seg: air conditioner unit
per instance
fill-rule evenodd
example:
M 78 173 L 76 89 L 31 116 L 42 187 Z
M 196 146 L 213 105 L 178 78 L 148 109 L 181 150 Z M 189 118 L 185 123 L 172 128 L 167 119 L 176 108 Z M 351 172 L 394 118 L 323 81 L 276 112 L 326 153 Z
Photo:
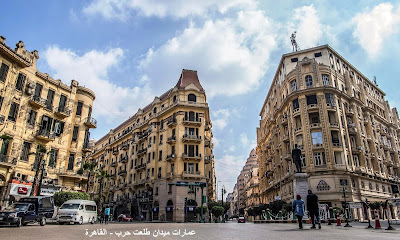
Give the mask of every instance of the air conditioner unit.
M 20 172 L 14 172 L 14 176 L 13 177 L 17 179 L 20 179 L 22 175 Z
M 34 176 L 28 176 L 27 179 L 27 181 L 32 182 L 34 181 Z

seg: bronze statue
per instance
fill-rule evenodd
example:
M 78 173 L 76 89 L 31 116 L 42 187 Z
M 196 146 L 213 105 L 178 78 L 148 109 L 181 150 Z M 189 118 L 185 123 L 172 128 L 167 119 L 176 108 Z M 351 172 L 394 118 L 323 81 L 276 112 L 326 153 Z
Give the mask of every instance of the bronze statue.
M 297 171 L 297 173 L 301 173 L 302 172 L 301 159 L 301 150 L 299 149 L 298 148 L 296 143 L 295 146 L 293 150 L 292 151 L 292 158 L 295 164 Z

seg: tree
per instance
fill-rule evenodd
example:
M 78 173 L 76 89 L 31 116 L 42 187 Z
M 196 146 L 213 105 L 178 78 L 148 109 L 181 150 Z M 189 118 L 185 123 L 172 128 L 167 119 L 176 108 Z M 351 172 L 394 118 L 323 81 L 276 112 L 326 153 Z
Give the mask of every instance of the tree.
M 104 180 L 110 178 L 110 175 L 104 170 L 98 170 L 95 174 L 96 178 L 99 179 L 99 198 L 98 207 L 99 209 L 102 203 L 102 193 L 104 184 Z
M 224 208 L 219 206 L 213 206 L 211 210 L 212 214 L 217 218 L 221 216 L 224 212 Z
M 247 211 L 247 215 L 250 216 L 254 216 L 254 212 L 253 208 L 249 208 Z
M 90 191 L 89 190 L 90 178 L 94 175 L 96 171 L 97 163 L 95 162 L 86 162 L 83 166 L 83 170 L 87 172 L 88 172 L 88 179 L 87 183 L 86 192 Z
M 375 210 L 379 210 L 382 205 L 382 202 L 380 202 L 374 201 L 376 202 L 371 202 L 369 205 L 371 209 Z
M 201 206 L 197 206 L 196 208 L 196 212 L 197 214 L 201 214 Z M 207 206 L 203 206 L 203 213 L 206 213 L 208 210 Z
M 227 212 L 230 208 L 230 202 L 224 202 L 222 207 L 224 208 L 224 214 L 227 213 Z
M 56 206 L 60 206 L 65 202 L 72 199 L 76 199 L 89 200 L 89 196 L 90 197 L 88 193 L 80 192 L 56 192 L 53 197 L 54 198 L 54 202 Z
M 282 209 L 284 204 L 285 204 L 287 203 L 281 200 L 279 200 L 277 201 L 272 202 L 269 204 L 270 208 L 270 209 L 273 214 L 278 214 Z
M 211 209 L 215 206 L 220 206 L 220 204 L 218 202 L 214 201 L 208 201 L 208 209 Z

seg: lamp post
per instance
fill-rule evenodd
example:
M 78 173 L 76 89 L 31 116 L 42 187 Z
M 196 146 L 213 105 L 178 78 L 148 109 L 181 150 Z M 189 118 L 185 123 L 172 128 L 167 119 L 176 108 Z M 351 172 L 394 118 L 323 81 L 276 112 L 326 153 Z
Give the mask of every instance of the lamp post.
M 346 199 L 346 193 L 345 195 L 346 189 L 344 185 L 343 187 L 343 195 L 345 203 L 345 211 L 346 225 L 343 227 L 351 227 L 353 226 L 349 225 L 348 218 L 349 211 Z
M 366 211 L 366 216 L 368 219 L 368 225 L 367 229 L 373 228 L 370 222 L 370 217 L 368 215 L 368 211 L 370 208 L 369 203 L 367 198 L 365 199 Z

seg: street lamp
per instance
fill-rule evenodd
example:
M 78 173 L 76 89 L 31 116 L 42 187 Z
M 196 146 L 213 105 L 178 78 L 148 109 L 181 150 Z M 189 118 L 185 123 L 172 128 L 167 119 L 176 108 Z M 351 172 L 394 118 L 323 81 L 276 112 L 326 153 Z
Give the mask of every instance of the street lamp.
M 345 211 L 346 225 L 343 227 L 351 227 L 353 226 L 349 225 L 348 218 L 349 211 L 346 199 L 346 193 L 345 195 L 346 189 L 344 185 L 343 187 L 343 194 L 345 205 Z

